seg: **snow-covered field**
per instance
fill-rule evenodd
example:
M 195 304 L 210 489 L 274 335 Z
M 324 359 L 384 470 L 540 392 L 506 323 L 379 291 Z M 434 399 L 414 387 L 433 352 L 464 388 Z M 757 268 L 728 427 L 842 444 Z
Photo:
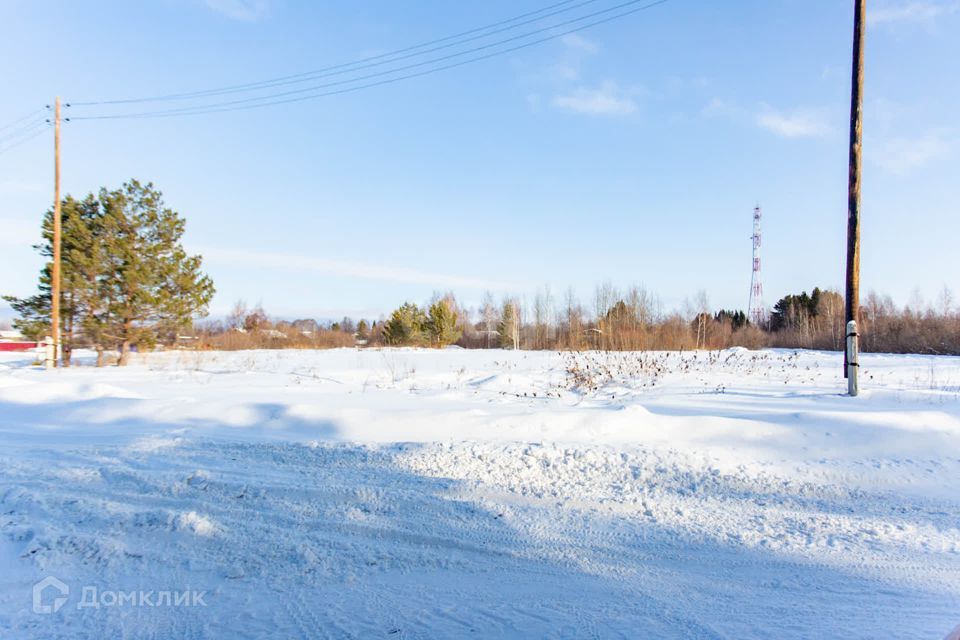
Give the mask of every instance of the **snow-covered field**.
M 861 398 L 845 398 L 838 354 L 787 351 L 585 355 L 450 350 L 367 350 L 149 354 L 125 368 L 42 371 L 25 354 L 0 355 L 0 638 L 341 638 L 526 637 L 731 638 L 942 638 L 960 622 L 960 358 L 865 355 Z M 58 579 L 36 595 L 33 586 L 47 575 Z

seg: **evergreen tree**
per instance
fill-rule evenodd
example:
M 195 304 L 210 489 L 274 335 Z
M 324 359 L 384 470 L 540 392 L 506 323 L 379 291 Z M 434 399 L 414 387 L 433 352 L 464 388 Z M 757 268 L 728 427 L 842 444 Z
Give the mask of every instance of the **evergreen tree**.
M 775 332 L 784 329 L 797 329 L 811 323 L 818 324 L 820 320 L 833 320 L 827 316 L 835 315 L 843 306 L 843 298 L 839 293 L 817 287 L 808 295 L 805 291 L 798 295 L 788 295 L 782 298 L 776 303 L 770 318 L 770 329 Z
M 519 349 L 519 344 L 520 322 L 519 313 L 516 304 L 510 300 L 504 303 L 498 328 L 499 336 L 499 347 L 506 349 Z
M 424 342 L 424 335 L 427 319 L 424 313 L 417 305 L 410 303 L 405 303 L 392 312 L 390 319 L 386 321 L 383 327 L 383 339 L 386 344 L 395 346 L 399 345 L 418 344 Z
M 365 319 L 360 319 L 357 325 L 356 331 L 357 335 L 360 339 L 368 339 L 370 331 L 368 324 Z
M 614 332 L 622 330 L 629 327 L 633 323 L 634 317 L 633 311 L 627 305 L 623 300 L 618 300 L 608 311 L 605 318 L 605 328 L 609 331 Z
M 748 324 L 748 320 L 744 311 L 738 310 L 721 310 L 715 315 L 715 320 L 721 324 L 727 321 L 730 322 L 732 330 L 736 331 L 742 328 Z
M 449 299 L 443 298 L 430 305 L 426 327 L 432 344 L 439 347 L 455 343 L 462 336 L 462 329 L 458 324 L 458 316 L 453 304 Z
M 50 296 L 41 293 L 25 298 L 17 298 L 13 296 L 3 296 L 3 298 L 11 307 L 18 316 L 13 322 L 13 326 L 22 333 L 25 337 L 38 342 L 50 333 Z M 46 267 L 41 274 L 41 279 L 50 272 Z
M 70 351 L 79 335 L 98 350 L 98 364 L 102 364 L 103 349 L 108 345 L 120 346 L 120 364 L 126 364 L 132 344 L 150 346 L 158 340 L 172 340 L 180 330 L 189 326 L 193 316 L 204 313 L 214 291 L 212 281 L 200 271 L 201 257 L 187 255 L 180 242 L 186 223 L 177 213 L 163 206 L 162 195 L 151 186 L 132 181 L 115 190 L 101 189 L 97 197 L 92 194 L 82 201 L 67 197 L 61 204 L 63 231 L 61 249 L 61 319 L 64 363 L 68 365 Z M 49 331 L 48 317 L 51 297 L 51 268 L 48 263 L 41 272 L 38 295 L 21 300 L 7 298 L 20 316 L 17 325 L 35 336 Z M 43 244 L 36 246 L 42 255 L 52 258 L 52 212 L 48 210 L 43 223 Z
M 68 195 L 61 203 L 62 238 L 61 243 L 61 268 L 60 341 L 64 366 L 69 366 L 75 341 L 80 332 L 91 343 L 96 343 L 100 332 L 100 315 L 103 311 L 100 301 L 100 277 L 104 269 L 103 252 L 97 237 L 100 219 L 100 209 L 98 200 L 92 194 L 81 202 Z M 52 281 L 53 231 L 53 209 L 44 214 L 41 233 L 42 242 L 34 247 L 43 256 L 49 260 L 41 270 L 38 294 L 22 299 L 4 296 L 20 317 L 13 324 L 27 336 L 38 341 L 51 333 L 50 320 Z
M 113 191 L 101 190 L 99 198 L 103 210 L 104 230 L 101 240 L 110 265 L 105 277 L 105 294 L 111 318 L 110 333 L 120 345 L 120 365 L 127 364 L 132 344 L 152 346 L 161 333 L 167 339 L 189 325 L 193 316 L 204 312 L 215 291 L 211 279 L 200 271 L 201 256 L 188 256 L 180 243 L 185 227 L 185 220 L 174 211 L 164 206 L 161 193 L 150 183 L 143 185 L 134 180 Z

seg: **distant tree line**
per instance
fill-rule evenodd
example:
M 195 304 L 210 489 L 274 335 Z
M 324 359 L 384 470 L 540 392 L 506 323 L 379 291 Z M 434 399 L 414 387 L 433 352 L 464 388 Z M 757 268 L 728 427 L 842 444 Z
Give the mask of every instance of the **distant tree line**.
M 61 320 L 64 364 L 69 365 L 74 348 L 87 347 L 96 350 L 98 366 L 105 363 L 107 353 L 118 353 L 118 364 L 126 364 L 132 350 L 168 346 L 199 349 L 320 348 L 359 346 L 398 346 L 526 349 L 533 350 L 675 350 L 778 347 L 841 350 L 844 343 L 844 300 L 839 292 L 817 288 L 780 298 L 763 324 L 752 324 L 742 309 L 712 309 L 704 291 L 675 310 L 665 312 L 658 298 L 640 286 L 621 290 L 606 282 L 596 288 L 589 304 L 583 304 L 570 289 L 558 297 L 545 287 L 529 298 L 506 297 L 498 301 L 488 292 L 476 308 L 464 308 L 452 293 L 436 294 L 423 306 L 407 301 L 379 320 L 318 321 L 311 319 L 284 320 L 271 318 L 260 304 L 250 308 L 241 300 L 224 319 L 202 321 L 215 290 L 212 281 L 201 270 L 201 256 L 189 255 L 180 244 L 186 221 L 163 203 L 162 194 L 151 185 L 132 180 L 114 190 L 103 189 L 80 200 L 69 196 L 61 202 L 63 230 Z M 960 316 L 949 289 L 944 288 L 936 305 L 927 305 L 918 299 L 901 308 L 889 298 L 870 293 L 862 299 L 860 325 L 862 351 L 904 352 L 960 355 Z M 39 340 L 50 333 L 51 267 L 49 261 L 40 272 L 37 294 L 24 298 L 5 297 L 19 316 L 14 325 L 28 337 Z M 52 255 L 52 211 L 45 212 L 41 243 L 36 247 L 48 260 Z
M 712 311 L 704 292 L 678 310 L 664 312 L 658 299 L 640 287 L 621 291 L 608 284 L 598 287 L 588 308 L 569 291 L 558 301 L 544 288 L 529 301 L 509 296 L 497 302 L 489 292 L 477 308 L 463 308 L 452 293 L 436 294 L 423 306 L 407 301 L 379 320 L 343 318 L 335 321 L 273 319 L 260 304 L 250 307 L 240 300 L 225 318 L 190 323 L 190 315 L 179 316 L 178 331 L 167 330 L 165 321 L 140 325 L 137 345 L 223 350 L 400 346 L 522 349 L 527 350 L 671 350 L 722 349 L 740 345 L 752 349 L 767 347 L 842 350 L 844 339 L 844 303 L 840 293 L 819 288 L 782 297 L 774 306 L 766 323 L 756 326 L 741 309 Z M 960 317 L 949 290 L 944 289 L 936 306 L 916 301 L 900 309 L 890 298 L 871 293 L 864 298 L 860 316 L 861 349 L 868 352 L 960 354 Z M 86 334 L 85 305 L 71 299 L 82 290 L 72 288 L 64 294 L 72 300 L 64 308 L 65 346 L 94 346 L 101 354 L 104 342 L 90 343 L 91 337 L 109 335 L 105 327 Z M 23 314 L 15 325 L 38 336 L 48 331 L 49 269 L 43 270 L 40 295 L 24 300 L 11 300 Z M 122 327 L 114 335 L 123 336 Z
M 204 349 L 315 348 L 405 346 L 441 348 L 452 345 L 472 349 L 495 348 L 533 350 L 672 350 L 721 349 L 738 346 L 754 349 L 768 347 L 841 350 L 845 330 L 843 297 L 837 292 L 820 288 L 783 297 L 775 304 L 767 321 L 761 327 L 750 322 L 744 310 L 712 310 L 704 292 L 685 302 L 679 310 L 664 311 L 658 298 L 639 286 L 622 291 L 607 283 L 596 288 L 590 307 L 584 305 L 569 291 L 557 300 L 546 288 L 527 300 L 509 296 L 497 302 L 489 292 L 475 308 L 462 307 L 453 293 L 437 293 L 423 305 L 405 301 L 388 315 L 376 320 L 344 318 L 334 321 L 272 319 L 260 304 L 250 307 L 239 301 L 225 318 L 196 323 L 191 341 L 179 346 Z M 864 351 L 960 354 L 960 316 L 946 288 L 935 306 L 916 302 L 900 309 L 888 298 L 868 293 L 861 310 L 861 346 Z
M 396 309 L 381 323 L 373 327 L 368 338 L 368 344 L 442 347 L 453 344 L 466 348 L 480 348 L 580 350 L 588 349 L 621 350 L 718 348 L 738 344 L 760 347 L 767 343 L 766 331 L 748 324 L 742 311 L 707 312 L 704 295 L 698 307 L 688 304 L 686 311 L 663 313 L 659 300 L 644 289 L 637 287 L 621 292 L 608 283 L 597 288 L 591 307 L 584 306 L 570 290 L 558 301 L 547 287 L 537 292 L 531 301 L 509 296 L 498 302 L 488 292 L 478 308 L 469 310 L 462 307 L 452 293 L 437 295 L 424 308 L 408 301 Z
M 356 323 L 347 316 L 340 321 L 321 323 L 313 319 L 300 319 L 292 320 L 272 319 L 260 303 L 249 309 L 244 301 L 238 301 L 224 320 L 213 320 L 197 323 L 190 343 L 180 346 L 204 349 L 237 350 L 252 349 L 315 348 L 332 348 L 362 345 L 369 333 L 369 326 L 364 319 Z
M 422 308 L 408 301 L 396 309 L 386 320 L 373 326 L 364 341 L 372 345 L 444 346 L 452 343 L 465 348 L 549 349 L 564 350 L 672 350 L 773 347 L 842 350 L 845 331 L 843 296 L 839 292 L 819 288 L 782 297 L 774 306 L 767 321 L 758 326 L 750 322 L 744 310 L 711 310 L 704 292 L 678 310 L 664 312 L 658 298 L 639 286 L 622 291 L 607 283 L 596 288 L 590 308 L 582 304 L 570 290 L 558 301 L 547 288 L 539 290 L 530 301 L 508 297 L 497 303 L 488 292 L 477 309 L 462 309 L 452 292 L 437 296 Z M 874 352 L 949 354 L 960 355 L 960 314 L 948 289 L 944 288 L 937 303 L 929 306 L 918 300 L 900 309 L 890 299 L 871 292 L 863 300 L 859 324 L 862 351 Z

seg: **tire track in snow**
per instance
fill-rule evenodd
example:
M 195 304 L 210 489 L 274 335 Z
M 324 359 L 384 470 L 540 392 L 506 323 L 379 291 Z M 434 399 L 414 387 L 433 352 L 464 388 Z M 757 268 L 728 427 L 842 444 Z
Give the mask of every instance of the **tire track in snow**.
M 830 591 L 865 588 L 809 567 L 824 563 L 800 543 L 806 516 L 822 530 L 837 531 L 852 506 L 863 507 L 857 517 L 896 517 L 897 497 L 748 472 L 727 477 L 695 465 L 686 456 L 661 453 L 476 444 L 366 447 L 347 445 L 233 444 L 185 440 L 174 448 L 142 453 L 99 449 L 95 455 L 74 450 L 68 463 L 84 481 L 62 482 L 63 468 L 20 460 L 0 467 L 0 529 L 8 536 L 33 530 L 34 562 L 50 567 L 75 565 L 103 577 L 134 565 L 169 580 L 186 572 L 220 577 L 223 602 L 245 601 L 248 628 L 276 627 L 291 637 L 345 637 L 358 631 L 423 638 L 431 628 L 457 633 L 467 631 L 569 630 L 569 635 L 607 637 L 632 622 L 690 637 L 725 637 L 733 627 L 716 627 L 725 597 L 714 580 L 735 579 L 747 601 L 783 590 L 803 601 L 795 606 L 777 600 L 779 615 L 800 626 Z M 956 547 L 931 548 L 918 559 L 856 527 L 847 530 L 849 549 L 836 551 L 845 571 L 855 576 L 876 574 L 897 601 L 907 597 L 900 581 L 914 574 L 945 590 L 960 577 Z M 395 610 L 418 601 L 409 592 L 420 576 L 463 575 L 474 581 L 503 575 L 503 593 L 432 586 L 422 593 L 416 613 Z M 766 540 L 787 534 L 783 549 L 754 553 L 746 540 L 719 540 L 710 527 L 740 532 L 757 516 Z M 919 501 L 912 516 L 938 530 L 960 514 L 957 504 Z M 204 628 L 174 611 L 150 621 L 157 633 L 204 637 Z M 207 537 L 177 526 L 177 515 L 186 511 L 211 519 L 217 529 Z M 351 588 L 357 601 L 339 600 L 321 615 L 317 601 Z M 542 602 L 517 588 L 565 585 Z M 240 630 L 227 612 L 211 610 L 216 629 Z M 690 569 L 703 561 L 705 553 L 720 576 Z M 276 591 L 261 605 L 254 596 L 269 585 Z M 95 616 L 85 616 L 82 625 L 114 625 Z M 938 616 L 943 599 L 917 615 Z M 769 629 L 778 620 L 760 617 L 752 624 Z M 922 541 L 936 539 L 920 529 Z

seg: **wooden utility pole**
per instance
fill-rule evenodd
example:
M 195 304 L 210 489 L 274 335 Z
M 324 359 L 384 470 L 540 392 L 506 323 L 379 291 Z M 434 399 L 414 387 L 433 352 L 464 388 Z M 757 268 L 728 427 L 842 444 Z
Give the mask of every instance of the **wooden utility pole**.
M 54 367 L 59 366 L 60 348 L 60 320 L 61 248 L 61 174 L 60 145 L 61 111 L 60 99 L 58 95 L 55 100 L 54 113 L 55 179 L 55 196 L 53 220 L 53 261 L 51 273 L 51 328 L 54 352 Z
M 850 126 L 849 157 L 848 203 L 845 310 L 845 322 L 858 321 L 859 309 L 860 224 L 861 161 L 862 123 L 862 104 L 866 0 L 854 0 L 855 5 Z M 844 376 L 848 376 L 847 355 L 845 351 Z

